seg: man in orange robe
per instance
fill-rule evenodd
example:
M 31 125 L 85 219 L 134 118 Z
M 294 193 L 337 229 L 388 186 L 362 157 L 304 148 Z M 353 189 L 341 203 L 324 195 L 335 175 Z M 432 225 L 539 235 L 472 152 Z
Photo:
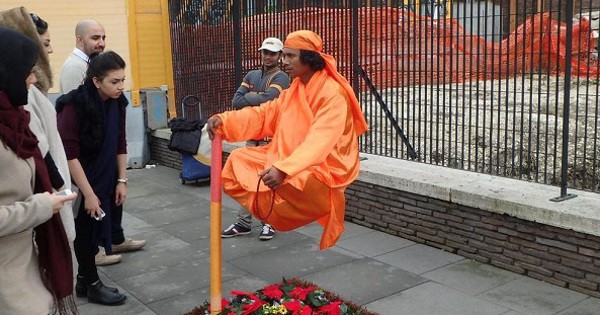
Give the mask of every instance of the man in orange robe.
M 293 80 L 289 88 L 283 91 L 278 98 L 254 107 L 246 107 L 240 110 L 221 113 L 210 118 L 207 124 L 210 139 L 218 132 L 227 141 L 234 142 L 271 137 L 271 142 L 267 146 L 235 149 L 228 158 L 222 173 L 224 191 L 252 213 L 257 218 L 272 225 L 276 230 L 287 231 L 318 221 L 324 228 L 320 244 L 321 250 L 333 246 L 344 231 L 345 198 L 344 189 L 357 177 L 359 170 L 359 154 L 357 137 L 364 133 L 368 128 L 358 102 L 348 81 L 337 72 L 335 58 L 322 52 L 323 42 L 319 35 L 309 30 L 301 30 L 289 34 L 285 40 L 283 52 L 283 68 Z

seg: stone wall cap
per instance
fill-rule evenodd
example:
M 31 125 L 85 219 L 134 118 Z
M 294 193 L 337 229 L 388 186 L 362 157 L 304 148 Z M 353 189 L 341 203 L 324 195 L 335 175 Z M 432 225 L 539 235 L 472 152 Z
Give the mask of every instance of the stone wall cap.
M 368 158 L 361 162 L 361 170 L 358 179 L 363 182 L 396 189 L 420 195 L 501 214 L 506 214 L 526 220 L 595 235 L 600 237 L 600 194 L 573 189 L 569 189 L 568 193 L 577 194 L 576 198 L 558 202 L 549 199 L 560 196 L 560 187 L 520 180 L 454 169 L 416 162 L 361 153 L 360 156 Z

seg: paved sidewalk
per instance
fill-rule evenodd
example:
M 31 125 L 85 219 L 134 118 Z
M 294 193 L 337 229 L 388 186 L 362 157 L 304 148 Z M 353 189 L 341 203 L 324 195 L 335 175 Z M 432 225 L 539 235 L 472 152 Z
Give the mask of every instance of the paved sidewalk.
M 318 250 L 321 228 L 315 224 L 292 232 L 278 233 L 272 241 L 258 241 L 259 225 L 249 235 L 222 240 L 223 260 L 222 279 L 223 294 L 226 298 L 232 289 L 254 291 L 284 278 L 298 277 L 307 280 L 380 314 L 439 315 L 551 314 L 570 315 L 600 314 L 600 299 L 595 298 L 486 265 L 440 250 L 353 224 L 346 223 L 347 230 L 334 248 L 323 251 Z M 116 286 L 127 295 L 128 301 L 122 306 L 110 307 L 88 303 L 86 299 L 78 298 L 80 314 L 182 314 L 209 299 L 209 223 L 210 196 L 208 183 L 180 185 L 178 170 L 158 166 L 152 169 L 129 170 L 129 193 L 123 221 L 127 237 L 145 238 L 149 242 L 144 249 L 137 252 L 123 254 L 123 262 L 114 266 L 99 267 L 104 284 Z M 238 204 L 224 195 L 223 206 L 223 228 L 235 221 Z

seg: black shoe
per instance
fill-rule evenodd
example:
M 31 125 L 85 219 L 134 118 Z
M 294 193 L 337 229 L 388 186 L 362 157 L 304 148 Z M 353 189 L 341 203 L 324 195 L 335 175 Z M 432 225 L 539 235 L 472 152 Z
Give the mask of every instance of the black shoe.
M 271 225 L 267 224 L 263 224 L 263 226 L 259 236 L 259 239 L 263 241 L 269 240 L 273 238 L 275 234 L 275 233 Z
M 91 284 L 87 286 L 87 293 L 88 301 L 92 303 L 100 304 L 105 305 L 119 305 L 124 303 L 127 298 L 125 295 L 118 293 L 112 291 L 105 287 L 99 279 L 95 284 Z
M 75 287 L 75 292 L 77 297 L 87 297 L 87 286 L 84 282 L 82 277 L 78 275 L 77 275 L 76 279 L 77 279 Z M 105 288 L 112 292 L 117 293 L 119 292 L 117 288 L 113 287 L 105 286 Z
M 251 228 L 247 228 L 242 226 L 237 223 L 233 224 L 226 229 L 226 230 L 222 231 L 221 237 L 224 238 L 229 238 L 241 235 L 246 235 L 251 233 Z

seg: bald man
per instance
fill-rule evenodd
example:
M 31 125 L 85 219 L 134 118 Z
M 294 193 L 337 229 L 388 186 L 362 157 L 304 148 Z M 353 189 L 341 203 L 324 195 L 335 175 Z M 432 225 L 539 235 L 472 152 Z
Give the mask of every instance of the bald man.
M 78 21 L 75 31 L 76 41 L 76 46 L 70 54 L 63 65 L 60 76 L 60 82 L 59 93 L 65 94 L 75 89 L 82 84 L 88 66 L 89 56 L 95 52 L 99 53 L 104 51 L 106 37 L 104 28 L 99 22 L 89 19 Z

